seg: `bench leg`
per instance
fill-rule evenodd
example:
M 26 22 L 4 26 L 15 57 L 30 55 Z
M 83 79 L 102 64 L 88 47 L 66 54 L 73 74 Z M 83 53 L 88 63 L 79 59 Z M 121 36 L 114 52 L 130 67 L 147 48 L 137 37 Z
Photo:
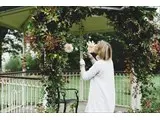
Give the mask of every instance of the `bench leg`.
M 56 113 L 60 113 L 59 112 L 60 103 L 57 104 Z
M 78 111 L 78 109 L 79 101 L 77 101 L 75 108 L 76 106 L 75 111 L 76 114 Z
M 66 107 L 67 105 L 65 101 L 64 103 L 64 108 L 63 113 L 67 112 L 66 111 Z
M 76 93 L 77 102 L 76 100 L 76 106 L 75 113 L 79 112 L 78 111 L 79 100 L 78 91 Z

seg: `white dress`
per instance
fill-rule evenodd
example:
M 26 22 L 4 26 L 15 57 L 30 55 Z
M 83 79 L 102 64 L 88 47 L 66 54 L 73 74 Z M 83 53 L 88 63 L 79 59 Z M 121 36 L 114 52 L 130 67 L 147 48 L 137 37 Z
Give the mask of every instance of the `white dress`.
M 113 62 L 111 59 L 107 61 L 101 60 L 96 61 L 91 68 L 87 71 L 85 71 L 85 66 L 82 66 L 81 69 L 81 75 L 83 80 L 90 80 L 90 85 L 88 101 L 85 111 L 86 112 L 109 112 L 113 113 L 115 108 L 115 90 L 114 73 Z

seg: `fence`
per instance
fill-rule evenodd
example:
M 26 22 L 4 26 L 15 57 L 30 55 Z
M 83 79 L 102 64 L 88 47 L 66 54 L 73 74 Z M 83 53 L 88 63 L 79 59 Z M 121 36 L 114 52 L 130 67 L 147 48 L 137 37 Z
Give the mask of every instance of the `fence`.
M 16 112 L 20 113 L 25 112 L 23 113 L 30 112 L 36 112 L 36 105 L 43 102 L 44 91 L 43 84 L 42 84 L 40 79 L 39 74 L 31 72 L 29 73 L 25 73 L 25 74 L 22 72 L 18 73 L 2 74 L 0 76 L 0 85 L 1 83 L 0 90 L 0 105 L 1 112 Z M 129 107 L 131 103 L 130 87 L 130 83 L 129 76 L 128 76 L 120 72 L 115 74 L 115 78 L 116 96 L 116 105 L 118 106 Z M 79 90 L 79 93 L 80 101 L 87 101 L 88 97 L 89 85 L 89 81 L 86 81 L 80 80 L 80 76 L 79 72 L 64 72 L 64 77 L 66 81 L 66 88 L 75 88 Z M 157 93 L 157 97 L 160 101 L 160 75 L 156 75 L 153 80 L 157 89 L 154 93 Z M 68 91 L 67 96 L 68 98 L 72 98 L 74 94 Z
M 40 80 L 42 78 L 38 78 L 37 75 L 38 74 L 28 73 L 19 72 L 17 73 L 4 74 L 0 76 L 0 85 L 1 83 L 0 90 L 1 95 L 0 104 L 0 111 L 4 113 L 7 112 L 15 113 L 19 113 L 36 112 L 35 110 L 36 106 L 38 103 L 42 103 L 43 97 L 43 89 L 42 84 Z
M 129 76 L 128 76 L 123 73 L 116 73 L 115 75 L 115 79 L 116 95 L 116 105 L 118 106 L 129 107 L 130 105 L 131 98 L 130 93 L 130 83 Z M 89 81 L 86 81 L 80 80 L 80 77 L 79 72 L 68 72 L 63 75 L 66 77 L 66 87 L 71 88 L 75 88 L 79 90 L 80 100 L 82 101 L 86 101 L 88 99 L 89 85 Z M 73 94 L 68 93 L 67 97 L 73 97 Z

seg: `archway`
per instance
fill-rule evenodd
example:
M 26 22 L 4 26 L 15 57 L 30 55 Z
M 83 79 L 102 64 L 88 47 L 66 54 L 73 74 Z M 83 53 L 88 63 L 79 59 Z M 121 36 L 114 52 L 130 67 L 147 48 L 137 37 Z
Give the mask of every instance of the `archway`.
M 149 81 L 150 77 L 148 76 L 153 75 L 152 69 L 156 66 L 156 62 L 157 63 L 159 58 L 158 58 L 157 54 L 153 54 L 153 52 L 150 46 L 152 37 L 156 28 L 155 27 L 150 21 L 152 21 L 154 17 L 156 8 L 140 7 L 131 7 L 125 8 L 121 11 L 116 11 L 114 10 L 112 11 L 104 9 L 98 9 L 94 8 L 94 9 L 87 7 L 52 7 L 47 9 L 46 8 L 46 13 L 52 12 L 52 13 L 48 15 L 53 17 L 52 22 L 49 22 L 43 26 L 45 30 L 46 28 L 51 33 L 47 34 L 49 33 L 42 31 L 38 32 L 33 30 L 32 33 L 36 33 L 34 34 L 37 35 L 40 33 L 46 33 L 43 37 L 44 38 L 48 38 L 44 41 L 49 43 L 49 38 L 57 43 L 62 44 L 60 43 L 59 42 L 59 38 L 65 39 L 66 36 L 67 38 L 67 32 L 72 25 L 73 23 L 77 23 L 88 16 L 96 15 L 101 16 L 105 14 L 112 22 L 118 35 L 119 35 L 119 39 L 121 43 L 124 47 L 126 52 L 125 51 L 127 65 L 129 65 L 127 68 L 128 73 L 132 73 L 136 78 L 135 84 L 136 83 L 141 83 L 141 85 L 136 84 L 134 88 L 134 93 L 138 94 L 136 89 L 142 88 L 138 91 L 141 91 L 142 95 L 141 103 L 144 108 L 143 110 L 145 111 L 145 106 L 148 98 L 149 100 L 150 98 L 150 93 L 148 89 L 148 87 L 153 83 L 149 83 L 152 81 Z M 42 21 L 47 21 L 46 17 L 47 15 L 43 12 L 41 10 L 45 10 L 44 8 L 38 9 L 39 11 L 39 12 L 35 18 L 37 23 L 33 25 L 36 29 L 38 27 L 37 26 L 42 24 Z M 61 53 L 57 54 L 58 53 L 50 49 L 47 50 L 57 55 L 53 55 L 52 58 L 60 60 L 60 58 L 65 55 Z M 134 110 L 135 109 L 140 109 L 138 104 L 134 106 L 132 106 Z M 61 49 L 54 46 L 55 50 L 57 51 Z M 58 80 L 56 75 L 51 78 L 54 79 Z M 56 72 L 53 74 L 57 74 L 60 72 Z M 57 71 L 58 71 L 57 68 L 53 68 Z M 61 36 L 58 36 L 60 32 Z M 55 65 L 59 64 L 54 61 L 57 64 Z M 41 40 L 42 42 L 42 39 L 38 39 Z M 41 37 L 38 38 L 42 38 L 42 36 Z
M 41 8 L 37 8 L 37 14 L 33 17 L 35 18 L 31 23 L 29 29 L 35 38 L 31 36 L 31 41 L 38 45 L 36 47 L 43 48 L 45 44 L 47 54 L 46 59 L 47 57 L 47 63 L 50 64 L 48 67 L 46 63 L 43 69 L 46 74 L 52 74 L 48 80 L 52 85 L 58 86 L 62 87 L 60 86 L 64 83 L 61 80 L 61 76 L 62 71 L 65 67 L 66 62 L 65 57 L 66 59 L 67 54 L 63 52 L 62 45 L 65 44 L 65 37 L 67 37 L 67 32 L 73 23 L 78 23 L 81 19 L 85 19 L 88 16 L 96 15 L 100 16 L 105 14 L 112 22 L 116 30 L 119 35 L 119 38 L 125 49 L 127 58 L 126 61 L 129 65 L 128 72 L 132 72 L 136 77 L 139 83 L 141 81 L 141 88 L 142 98 L 141 102 L 143 107 L 145 108 L 146 101 L 149 97 L 150 91 L 146 88 L 151 85 L 149 80 L 147 76 L 152 75 L 152 68 L 154 68 L 157 62 L 157 54 L 153 54 L 152 50 L 150 49 L 150 45 L 151 41 L 150 40 L 154 33 L 155 27 L 150 21 L 153 19 L 155 12 L 155 8 L 141 7 L 131 7 L 125 8 L 120 11 L 112 10 L 112 11 L 104 9 L 85 7 L 49 7 L 47 8 L 43 7 Z M 55 94 L 52 92 L 55 88 L 51 87 L 53 89 L 48 89 L 50 94 Z M 48 100 L 56 100 L 52 97 Z M 52 66 L 53 62 L 56 67 Z M 52 102 L 48 103 L 53 106 Z M 132 68 L 134 68 L 134 73 L 132 69 Z M 53 43 L 49 41 L 53 41 L 54 45 Z M 46 72 L 45 70 L 50 70 Z M 52 45 L 52 48 L 49 46 Z M 46 29 L 47 27 L 47 31 L 45 31 Z M 55 68 L 58 67 L 59 69 Z

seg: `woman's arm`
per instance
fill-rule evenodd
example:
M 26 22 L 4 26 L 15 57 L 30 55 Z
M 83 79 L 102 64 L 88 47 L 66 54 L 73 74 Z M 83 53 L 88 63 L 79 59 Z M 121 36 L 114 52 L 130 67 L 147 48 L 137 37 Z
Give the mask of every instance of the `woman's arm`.
M 81 68 L 81 76 L 83 80 L 89 80 L 96 76 L 99 72 L 99 66 L 97 62 L 95 62 L 91 68 L 87 71 L 85 69 L 85 65 L 81 65 L 80 70 Z

